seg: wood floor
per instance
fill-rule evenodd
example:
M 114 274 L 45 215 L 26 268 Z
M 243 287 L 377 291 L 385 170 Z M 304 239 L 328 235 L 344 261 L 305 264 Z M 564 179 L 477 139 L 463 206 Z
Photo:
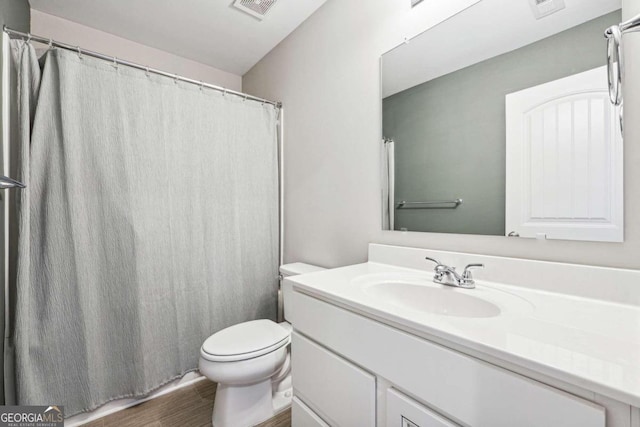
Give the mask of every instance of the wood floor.
M 163 396 L 150 400 L 139 405 L 110 415 L 86 424 L 87 427 L 192 427 L 211 426 L 211 418 L 216 388 L 214 383 L 205 379 L 194 384 Z M 290 409 L 279 414 L 275 417 L 259 425 L 259 427 L 291 427 L 291 418 Z

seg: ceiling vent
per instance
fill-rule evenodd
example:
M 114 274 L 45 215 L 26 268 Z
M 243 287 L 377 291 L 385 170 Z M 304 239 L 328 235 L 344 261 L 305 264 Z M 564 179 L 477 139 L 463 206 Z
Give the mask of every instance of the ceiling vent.
M 565 8 L 564 0 L 529 0 L 533 12 L 536 19 L 540 19 L 547 16 L 552 14 Z
M 264 19 L 264 18 L 269 11 L 276 2 L 276 0 L 234 0 L 233 6 L 238 9 L 260 20 Z

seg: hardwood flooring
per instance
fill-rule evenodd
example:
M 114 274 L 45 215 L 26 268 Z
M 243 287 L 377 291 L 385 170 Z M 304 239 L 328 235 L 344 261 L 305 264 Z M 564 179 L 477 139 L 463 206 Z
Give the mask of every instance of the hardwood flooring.
M 211 418 L 216 389 L 215 383 L 205 379 L 192 385 L 148 401 L 138 405 L 85 424 L 88 427 L 198 427 L 211 426 Z M 291 427 L 291 413 L 289 409 L 262 423 L 257 427 Z

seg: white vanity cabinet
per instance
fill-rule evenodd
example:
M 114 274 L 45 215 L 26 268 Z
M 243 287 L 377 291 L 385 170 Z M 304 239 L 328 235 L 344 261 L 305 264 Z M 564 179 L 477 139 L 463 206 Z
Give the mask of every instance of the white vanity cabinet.
M 293 323 L 292 360 L 294 395 L 298 403 L 294 403 L 293 427 L 325 425 L 345 427 L 374 426 L 399 427 L 449 427 L 453 426 L 522 427 L 572 426 L 579 427 L 624 427 L 631 424 L 631 407 L 625 406 L 629 424 L 608 422 L 604 406 L 594 402 L 427 340 L 333 304 L 296 291 L 293 296 Z

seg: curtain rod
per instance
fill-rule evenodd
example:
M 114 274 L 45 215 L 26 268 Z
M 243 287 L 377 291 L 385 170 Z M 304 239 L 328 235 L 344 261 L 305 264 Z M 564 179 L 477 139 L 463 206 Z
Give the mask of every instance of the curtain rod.
M 145 71 L 146 72 L 156 74 L 176 80 L 223 92 L 223 94 L 231 94 L 245 99 L 273 105 L 278 109 L 282 108 L 282 103 L 268 100 L 222 87 L 206 83 L 153 68 L 96 52 L 84 49 L 78 46 L 74 46 L 44 37 L 18 31 L 3 26 L 3 31 L 10 36 L 25 39 L 28 41 L 34 41 L 48 45 L 51 47 L 55 47 L 77 52 L 80 55 L 85 55 L 112 62 L 117 65 L 121 65 Z

